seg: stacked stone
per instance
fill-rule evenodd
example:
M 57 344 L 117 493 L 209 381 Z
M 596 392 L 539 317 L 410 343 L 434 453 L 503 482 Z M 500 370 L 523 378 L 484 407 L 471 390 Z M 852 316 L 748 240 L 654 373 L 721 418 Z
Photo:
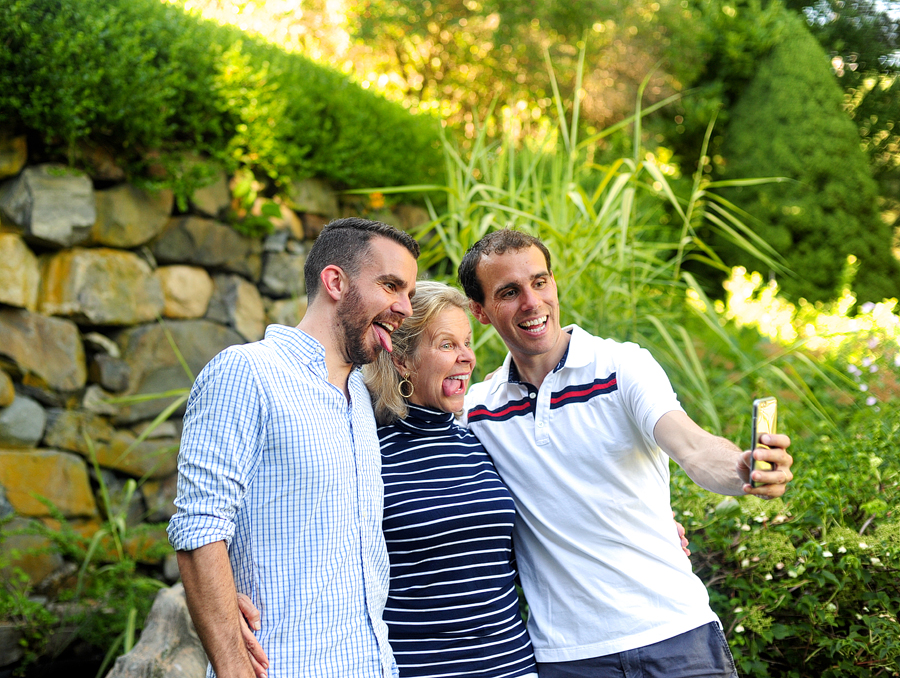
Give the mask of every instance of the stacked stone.
M 49 503 L 83 534 L 96 532 L 106 515 L 98 490 L 101 478 L 110 491 L 114 511 L 125 511 L 129 525 L 166 522 L 174 510 L 175 472 L 183 406 L 179 399 L 205 364 L 226 346 L 261 339 L 268 323 L 296 325 L 306 309 L 303 267 L 309 243 L 329 219 L 348 214 L 325 184 L 311 179 L 295 184 L 272 234 L 263 240 L 243 236 L 224 222 L 233 204 L 225 174 L 192 196 L 187 211 L 179 211 L 169 190 L 149 191 L 124 182 L 106 188 L 108 177 L 93 177 L 58 165 L 27 165 L 25 139 L 0 136 L 0 517 L 10 517 L 0 549 L 8 554 L 41 545 L 32 537 L 14 533 L 33 518 L 53 525 Z M 19 555 L 15 561 L 37 582 L 51 576 L 62 564 L 57 555 Z M 406 208 L 402 216 L 423 221 L 424 214 Z M 404 226 L 400 218 L 389 213 L 377 217 Z M 129 478 L 138 482 L 138 492 L 127 492 Z

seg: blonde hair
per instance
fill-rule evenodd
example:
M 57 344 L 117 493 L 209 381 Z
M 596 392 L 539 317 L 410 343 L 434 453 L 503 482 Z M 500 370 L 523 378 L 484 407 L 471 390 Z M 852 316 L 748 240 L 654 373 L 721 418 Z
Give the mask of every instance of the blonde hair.
M 399 393 L 400 375 L 391 358 L 395 357 L 401 360 L 413 360 L 425 331 L 435 317 L 448 308 L 458 308 L 468 313 L 468 301 L 464 294 L 454 287 L 435 281 L 418 281 L 412 301 L 412 313 L 392 335 L 393 353 L 381 351 L 376 360 L 362 367 L 364 380 L 371 394 L 376 420 L 380 426 L 401 419 L 405 419 L 408 413 L 407 401 Z

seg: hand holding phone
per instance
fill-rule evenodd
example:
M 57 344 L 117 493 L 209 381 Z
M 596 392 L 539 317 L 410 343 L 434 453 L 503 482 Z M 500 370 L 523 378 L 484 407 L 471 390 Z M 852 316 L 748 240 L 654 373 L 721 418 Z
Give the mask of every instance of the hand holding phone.
M 751 450 L 758 448 L 770 449 L 769 446 L 759 443 L 759 436 L 764 433 L 777 433 L 777 400 L 773 397 L 766 397 L 754 400 L 752 411 L 751 440 Z M 770 471 L 774 467 L 768 461 L 757 460 L 751 454 L 751 463 L 750 467 L 751 475 L 754 470 Z M 764 485 L 751 479 L 750 485 L 755 488 Z

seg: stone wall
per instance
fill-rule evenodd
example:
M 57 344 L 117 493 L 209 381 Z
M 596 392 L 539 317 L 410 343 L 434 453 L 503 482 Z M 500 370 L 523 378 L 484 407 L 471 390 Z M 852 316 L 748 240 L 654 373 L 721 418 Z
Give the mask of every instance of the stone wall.
M 25 140 L 0 135 L 0 518 L 9 517 L 1 547 L 6 553 L 36 545 L 32 536 L 10 534 L 33 518 L 53 524 L 46 499 L 86 535 L 100 527 L 105 509 L 98 493 L 100 477 L 111 492 L 114 509 L 127 511 L 129 524 L 166 522 L 173 512 L 176 458 L 181 426 L 180 409 L 162 425 L 150 426 L 154 419 L 175 401 L 177 396 L 149 399 L 140 396 L 184 391 L 213 355 L 230 345 L 261 339 L 268 323 L 295 325 L 306 309 L 302 268 L 310 242 L 331 218 L 359 213 L 322 183 L 311 179 L 293 185 L 274 232 L 263 240 L 244 237 L 225 222 L 233 204 L 225 174 L 192 196 L 186 212 L 179 211 L 170 191 L 149 191 L 53 165 L 28 165 Z M 63 565 L 58 556 L 20 554 L 16 560 L 38 582 Z M 408 207 L 367 216 L 407 228 L 425 219 L 424 211 Z M 136 479 L 139 488 L 125 508 L 127 479 Z M 178 576 L 170 562 L 158 565 L 170 580 Z M 92 451 L 100 465 L 99 479 L 90 460 Z

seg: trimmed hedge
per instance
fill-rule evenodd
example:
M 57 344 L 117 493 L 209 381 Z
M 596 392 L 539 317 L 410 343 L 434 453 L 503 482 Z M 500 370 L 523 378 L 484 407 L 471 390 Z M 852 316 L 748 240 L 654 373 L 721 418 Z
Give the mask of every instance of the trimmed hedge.
M 67 148 L 70 162 L 75 160 L 83 144 L 106 147 L 136 176 L 147 172 L 148 164 L 195 152 L 225 163 L 231 171 L 243 165 L 276 184 L 316 175 L 343 186 L 362 187 L 416 183 L 432 179 L 441 166 L 438 123 L 431 117 L 410 115 L 405 109 L 353 84 L 345 75 L 234 29 L 203 20 L 159 0 L 8 0 L 0 8 L 0 126 L 41 140 L 50 148 Z
M 899 295 L 900 265 L 891 252 L 892 228 L 879 217 L 877 190 L 855 126 L 842 109 L 842 92 L 830 72 L 828 57 L 799 17 L 787 19 L 782 40 L 760 64 L 755 76 L 733 109 L 722 150 L 727 162 L 726 178 L 786 177 L 794 181 L 731 189 L 725 193 L 759 220 L 754 230 L 783 256 L 797 277 L 779 278 L 779 286 L 789 298 L 817 301 L 835 298 L 840 295 L 848 255 L 855 255 L 861 263 L 853 285 L 860 301 L 877 301 Z M 765 272 L 765 267 L 729 243 L 713 241 L 712 245 L 728 264 Z

